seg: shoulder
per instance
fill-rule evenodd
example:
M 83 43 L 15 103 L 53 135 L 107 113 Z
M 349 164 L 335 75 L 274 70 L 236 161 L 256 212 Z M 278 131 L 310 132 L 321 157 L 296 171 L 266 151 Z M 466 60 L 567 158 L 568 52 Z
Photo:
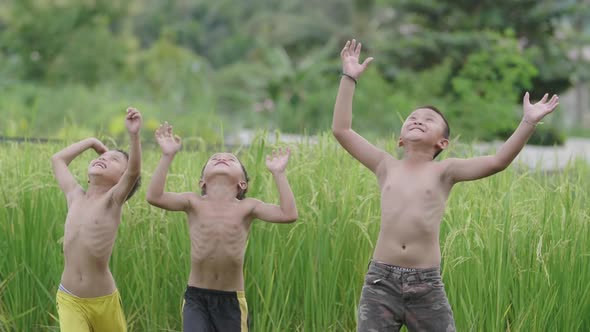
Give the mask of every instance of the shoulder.
M 399 160 L 393 157 L 393 156 L 386 152 L 384 152 L 384 156 L 383 158 L 377 166 L 375 173 L 378 179 L 384 179 L 387 175 L 391 169 L 393 169 L 398 166 L 400 162 Z
M 205 203 L 206 199 L 202 196 L 194 192 L 184 192 L 179 194 L 183 197 L 187 202 L 189 205 L 194 206 Z
M 459 159 L 455 158 L 450 158 L 439 161 L 433 163 L 433 170 L 439 174 L 443 181 L 444 180 L 451 180 L 451 171 L 454 166 Z
M 66 198 L 68 206 L 72 206 L 72 205 L 76 204 L 77 201 L 82 198 L 86 196 L 86 191 L 79 185 L 77 185 L 76 188 L 67 194 Z
M 243 200 L 239 200 L 239 203 L 245 206 L 249 207 L 254 208 L 259 205 L 264 203 L 260 200 L 255 198 L 251 198 L 247 197 L 249 198 L 244 198 Z

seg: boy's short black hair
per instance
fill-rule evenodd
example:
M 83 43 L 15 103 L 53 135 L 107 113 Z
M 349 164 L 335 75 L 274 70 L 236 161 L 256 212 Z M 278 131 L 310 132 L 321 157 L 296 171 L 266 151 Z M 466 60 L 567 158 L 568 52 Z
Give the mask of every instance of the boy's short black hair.
M 426 106 L 419 107 L 418 109 L 422 108 L 423 109 L 429 109 L 435 112 L 440 115 L 444 122 L 446 126 L 446 127 L 443 133 L 443 137 L 448 140 L 450 136 L 450 127 L 448 122 L 441 111 L 437 108 L 434 106 L 430 105 L 426 105 Z M 442 152 L 442 148 L 441 150 L 437 151 L 434 156 L 433 159 L 434 159 Z
M 242 190 L 239 189 L 238 193 L 236 197 L 239 200 L 243 200 L 246 196 L 246 194 L 248 190 L 248 186 L 247 185 L 246 189 Z M 244 174 L 245 180 L 248 185 L 249 182 L 249 177 L 246 169 L 239 159 L 239 158 L 236 157 L 241 167 Z M 209 160 L 208 158 L 202 169 L 200 178 L 202 179 L 203 178 L 203 174 Z M 206 188 L 204 185 L 201 189 L 201 196 L 206 195 Z
M 132 197 L 137 191 L 141 185 L 141 175 L 140 175 L 133 186 L 131 190 L 128 194 L 125 200 L 126 201 Z M 115 151 L 117 151 L 121 153 L 126 157 L 127 161 L 129 161 L 129 155 L 126 151 L 118 149 L 115 149 Z

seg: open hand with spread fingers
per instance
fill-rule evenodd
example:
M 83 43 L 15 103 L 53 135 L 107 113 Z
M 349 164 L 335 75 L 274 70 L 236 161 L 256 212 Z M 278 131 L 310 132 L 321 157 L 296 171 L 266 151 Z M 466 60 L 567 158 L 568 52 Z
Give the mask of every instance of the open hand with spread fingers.
M 554 94 L 548 102 L 548 94 L 545 94 L 539 102 L 532 104 L 529 99 L 529 94 L 530 93 L 526 92 L 523 99 L 523 119 L 527 122 L 535 125 L 541 120 L 548 114 L 554 111 L 559 104 L 559 97 Z
M 180 150 L 181 146 L 181 138 L 173 133 L 173 128 L 168 122 L 164 122 L 155 132 L 155 137 L 162 150 L 163 154 L 172 155 L 176 153 Z
M 266 162 L 266 166 L 271 173 L 275 174 L 279 174 L 284 172 L 288 163 L 289 158 L 292 151 L 288 148 L 285 149 L 279 148 L 278 153 L 277 150 L 273 151 L 272 155 L 267 155 Z
M 341 52 L 342 67 L 343 73 L 347 76 L 352 76 L 353 80 L 357 80 L 367 67 L 369 63 L 373 61 L 373 57 L 369 57 L 365 59 L 362 63 L 359 62 L 359 58 L 362 45 L 354 39 L 351 41 L 347 41 L 347 42 Z

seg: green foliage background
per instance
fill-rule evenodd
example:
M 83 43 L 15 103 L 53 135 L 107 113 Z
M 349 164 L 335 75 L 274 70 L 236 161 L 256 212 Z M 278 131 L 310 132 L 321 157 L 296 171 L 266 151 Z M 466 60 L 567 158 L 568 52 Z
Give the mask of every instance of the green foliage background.
M 279 129 L 284 132 L 316 134 L 329 127 L 340 69 L 339 52 L 345 40 L 355 37 L 364 43 L 363 55 L 376 57 L 370 71 L 361 78 L 355 102 L 355 126 L 367 136 L 386 137 L 399 131 L 401 119 L 419 105 L 434 104 L 446 113 L 456 134 L 467 140 L 504 138 L 520 116 L 520 101 L 524 91 L 530 88 L 533 98 L 539 98 L 544 92 L 561 93 L 573 83 L 588 82 L 590 66 L 582 59 L 574 60 L 567 55 L 590 41 L 590 4 L 574 0 L 555 1 L 503 0 L 491 2 L 454 1 L 362 0 L 290 1 L 253 0 L 239 3 L 228 0 L 205 1 L 113 0 L 3 0 L 0 7 L 0 135 L 61 137 L 70 132 L 80 137 L 96 132 L 114 137 L 122 136 L 121 115 L 128 104 L 141 108 L 147 118 L 146 135 L 150 134 L 159 121 L 169 120 L 185 135 L 197 135 L 208 142 L 219 143 L 227 133 L 246 128 Z M 564 135 L 556 133 L 549 144 L 562 141 Z M 560 127 L 556 118 L 552 127 Z M 540 128 L 552 133 L 554 128 Z

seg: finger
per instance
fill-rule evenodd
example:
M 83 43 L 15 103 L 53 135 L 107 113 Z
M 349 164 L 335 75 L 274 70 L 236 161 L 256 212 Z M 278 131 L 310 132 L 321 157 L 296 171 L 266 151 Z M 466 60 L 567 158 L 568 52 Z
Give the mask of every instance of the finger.
M 373 57 L 369 57 L 363 61 L 362 66 L 364 68 L 365 68 L 372 62 L 374 58 Z
M 554 111 L 557 107 L 559 104 L 559 103 L 557 100 L 556 102 L 550 105 L 549 108 L 549 113 Z
M 559 100 L 558 96 L 554 94 L 550 100 L 548 104 L 549 104 L 550 107 L 554 107 L 554 106 L 558 101 Z
M 360 55 L 361 47 L 362 49 L 362 44 L 359 42 L 356 47 L 355 50 L 355 55 L 358 55 L 356 56 Z
M 539 102 L 542 103 L 546 103 L 548 97 L 548 93 L 545 93 L 543 97 Z
M 353 39 L 349 47 L 349 51 L 352 51 L 354 54 L 354 50 L 356 49 L 356 39 Z
M 528 105 L 530 105 L 530 99 L 529 92 L 527 91 L 524 96 L 523 99 L 523 104 Z
M 179 135 L 174 135 L 174 139 L 176 143 L 181 143 L 182 140 L 181 137 L 177 136 Z
M 348 48 L 350 44 L 350 41 L 347 41 L 341 52 L 341 56 L 343 56 L 347 54 Z

